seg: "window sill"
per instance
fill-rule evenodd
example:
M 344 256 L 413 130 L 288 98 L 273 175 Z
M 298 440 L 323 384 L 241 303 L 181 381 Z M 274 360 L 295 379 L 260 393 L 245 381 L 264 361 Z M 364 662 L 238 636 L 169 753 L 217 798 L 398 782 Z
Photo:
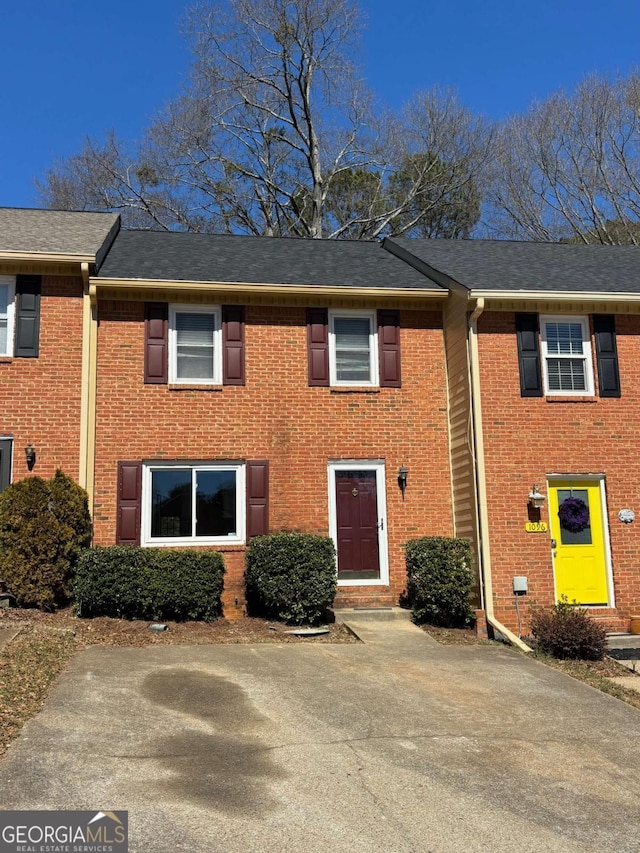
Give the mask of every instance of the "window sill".
M 579 396 L 547 395 L 545 398 L 546 402 L 551 403 L 585 403 L 596 404 L 599 400 L 594 396 Z
M 380 386 L 331 386 L 330 389 L 331 393 L 340 394 L 349 394 L 353 393 L 360 394 L 376 394 L 380 393 Z
M 218 385 L 178 383 L 171 383 L 168 385 L 169 391 L 192 391 L 215 392 L 220 392 L 224 389 L 222 385 Z

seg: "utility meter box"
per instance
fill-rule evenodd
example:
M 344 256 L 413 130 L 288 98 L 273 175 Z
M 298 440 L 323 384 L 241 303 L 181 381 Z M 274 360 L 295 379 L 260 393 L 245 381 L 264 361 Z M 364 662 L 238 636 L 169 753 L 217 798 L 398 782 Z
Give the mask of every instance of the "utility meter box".
M 515 595 L 526 595 L 528 591 L 528 581 L 527 577 L 523 576 L 517 576 L 513 578 L 513 591 Z

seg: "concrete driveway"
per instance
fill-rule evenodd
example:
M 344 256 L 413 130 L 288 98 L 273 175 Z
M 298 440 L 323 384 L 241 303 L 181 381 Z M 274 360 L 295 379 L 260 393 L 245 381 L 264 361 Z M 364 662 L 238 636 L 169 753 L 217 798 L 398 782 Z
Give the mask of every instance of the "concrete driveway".
M 504 647 L 441 647 L 408 622 L 391 622 L 362 626 L 363 645 L 287 645 L 168 647 L 145 649 L 94 648 L 77 655 L 48 700 L 44 711 L 27 725 L 0 764 L 0 808 L 128 809 L 131 851 L 251 851 L 376 853 L 490 851 L 521 853 L 640 850 L 640 714 L 632 708 Z

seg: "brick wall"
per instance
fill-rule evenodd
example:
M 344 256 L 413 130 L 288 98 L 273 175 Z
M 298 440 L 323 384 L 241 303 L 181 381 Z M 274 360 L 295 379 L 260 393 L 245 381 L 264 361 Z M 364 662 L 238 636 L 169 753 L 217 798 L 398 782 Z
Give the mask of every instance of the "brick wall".
M 14 436 L 13 480 L 29 476 L 25 463 L 24 448 L 27 443 L 34 444 L 38 459 L 32 473 L 47 478 L 52 476 L 58 467 L 77 481 L 79 471 L 82 347 L 82 278 L 44 275 L 42 281 L 39 358 L 0 358 L 0 433 Z
M 529 595 L 521 603 L 526 620 L 529 604 L 550 605 L 554 600 L 554 583 L 551 554 L 550 533 L 525 533 L 524 525 L 528 521 L 527 496 L 534 482 L 547 494 L 546 474 L 604 474 L 606 491 L 616 609 L 592 611 L 614 629 L 627 628 L 629 615 L 640 608 L 640 459 L 638 455 L 638 437 L 640 422 L 640 317 L 617 315 L 616 325 L 622 398 L 581 398 L 577 400 L 545 398 L 521 398 L 520 390 L 514 313 L 487 312 L 479 320 L 479 349 L 491 552 L 496 616 L 510 628 L 517 627 L 512 587 L 513 575 L 526 575 L 529 580 Z M 628 526 L 619 522 L 617 515 L 621 508 L 633 508 L 638 520 Z M 541 512 L 541 521 L 549 521 L 548 500 Z
M 154 459 L 268 459 L 270 464 L 270 524 L 272 531 L 283 529 L 329 533 L 327 460 L 345 458 L 386 460 L 387 520 L 391 586 L 341 589 L 340 600 L 347 603 L 394 603 L 405 586 L 403 542 L 417 535 L 452 535 L 451 504 L 442 323 L 440 311 L 401 311 L 402 389 L 382 388 L 367 392 L 351 392 L 307 385 L 305 308 L 249 305 L 246 309 L 246 386 L 205 390 L 182 390 L 166 386 L 143 384 L 143 303 L 107 300 L 99 305 L 97 416 L 95 495 L 95 542 L 110 545 L 115 537 L 117 460 Z M 225 548 L 226 575 L 225 610 L 228 616 L 242 609 L 243 547 Z M 397 470 L 403 463 L 409 470 L 409 483 L 404 503 L 397 485 Z

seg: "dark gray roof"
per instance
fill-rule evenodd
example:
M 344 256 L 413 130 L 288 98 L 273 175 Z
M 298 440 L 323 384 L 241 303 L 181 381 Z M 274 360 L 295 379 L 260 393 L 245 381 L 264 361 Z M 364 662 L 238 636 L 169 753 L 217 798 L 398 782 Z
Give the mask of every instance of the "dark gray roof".
M 436 270 L 472 290 L 537 291 L 565 291 L 607 293 L 640 293 L 640 247 L 473 240 L 441 240 L 394 238 L 385 241 L 385 247 L 393 251 L 394 244 Z
M 264 284 L 280 284 L 320 286 L 339 286 L 347 288 L 392 288 L 442 292 L 439 286 L 385 250 L 377 242 L 322 240 L 140 231 L 120 231 L 98 273 L 100 278 Z
M 102 248 L 119 224 L 118 214 L 108 213 L 58 211 L 52 210 L 7 208 L 0 208 L 0 252 L 57 254 L 66 255 L 80 255 L 94 259 L 99 256 Z

